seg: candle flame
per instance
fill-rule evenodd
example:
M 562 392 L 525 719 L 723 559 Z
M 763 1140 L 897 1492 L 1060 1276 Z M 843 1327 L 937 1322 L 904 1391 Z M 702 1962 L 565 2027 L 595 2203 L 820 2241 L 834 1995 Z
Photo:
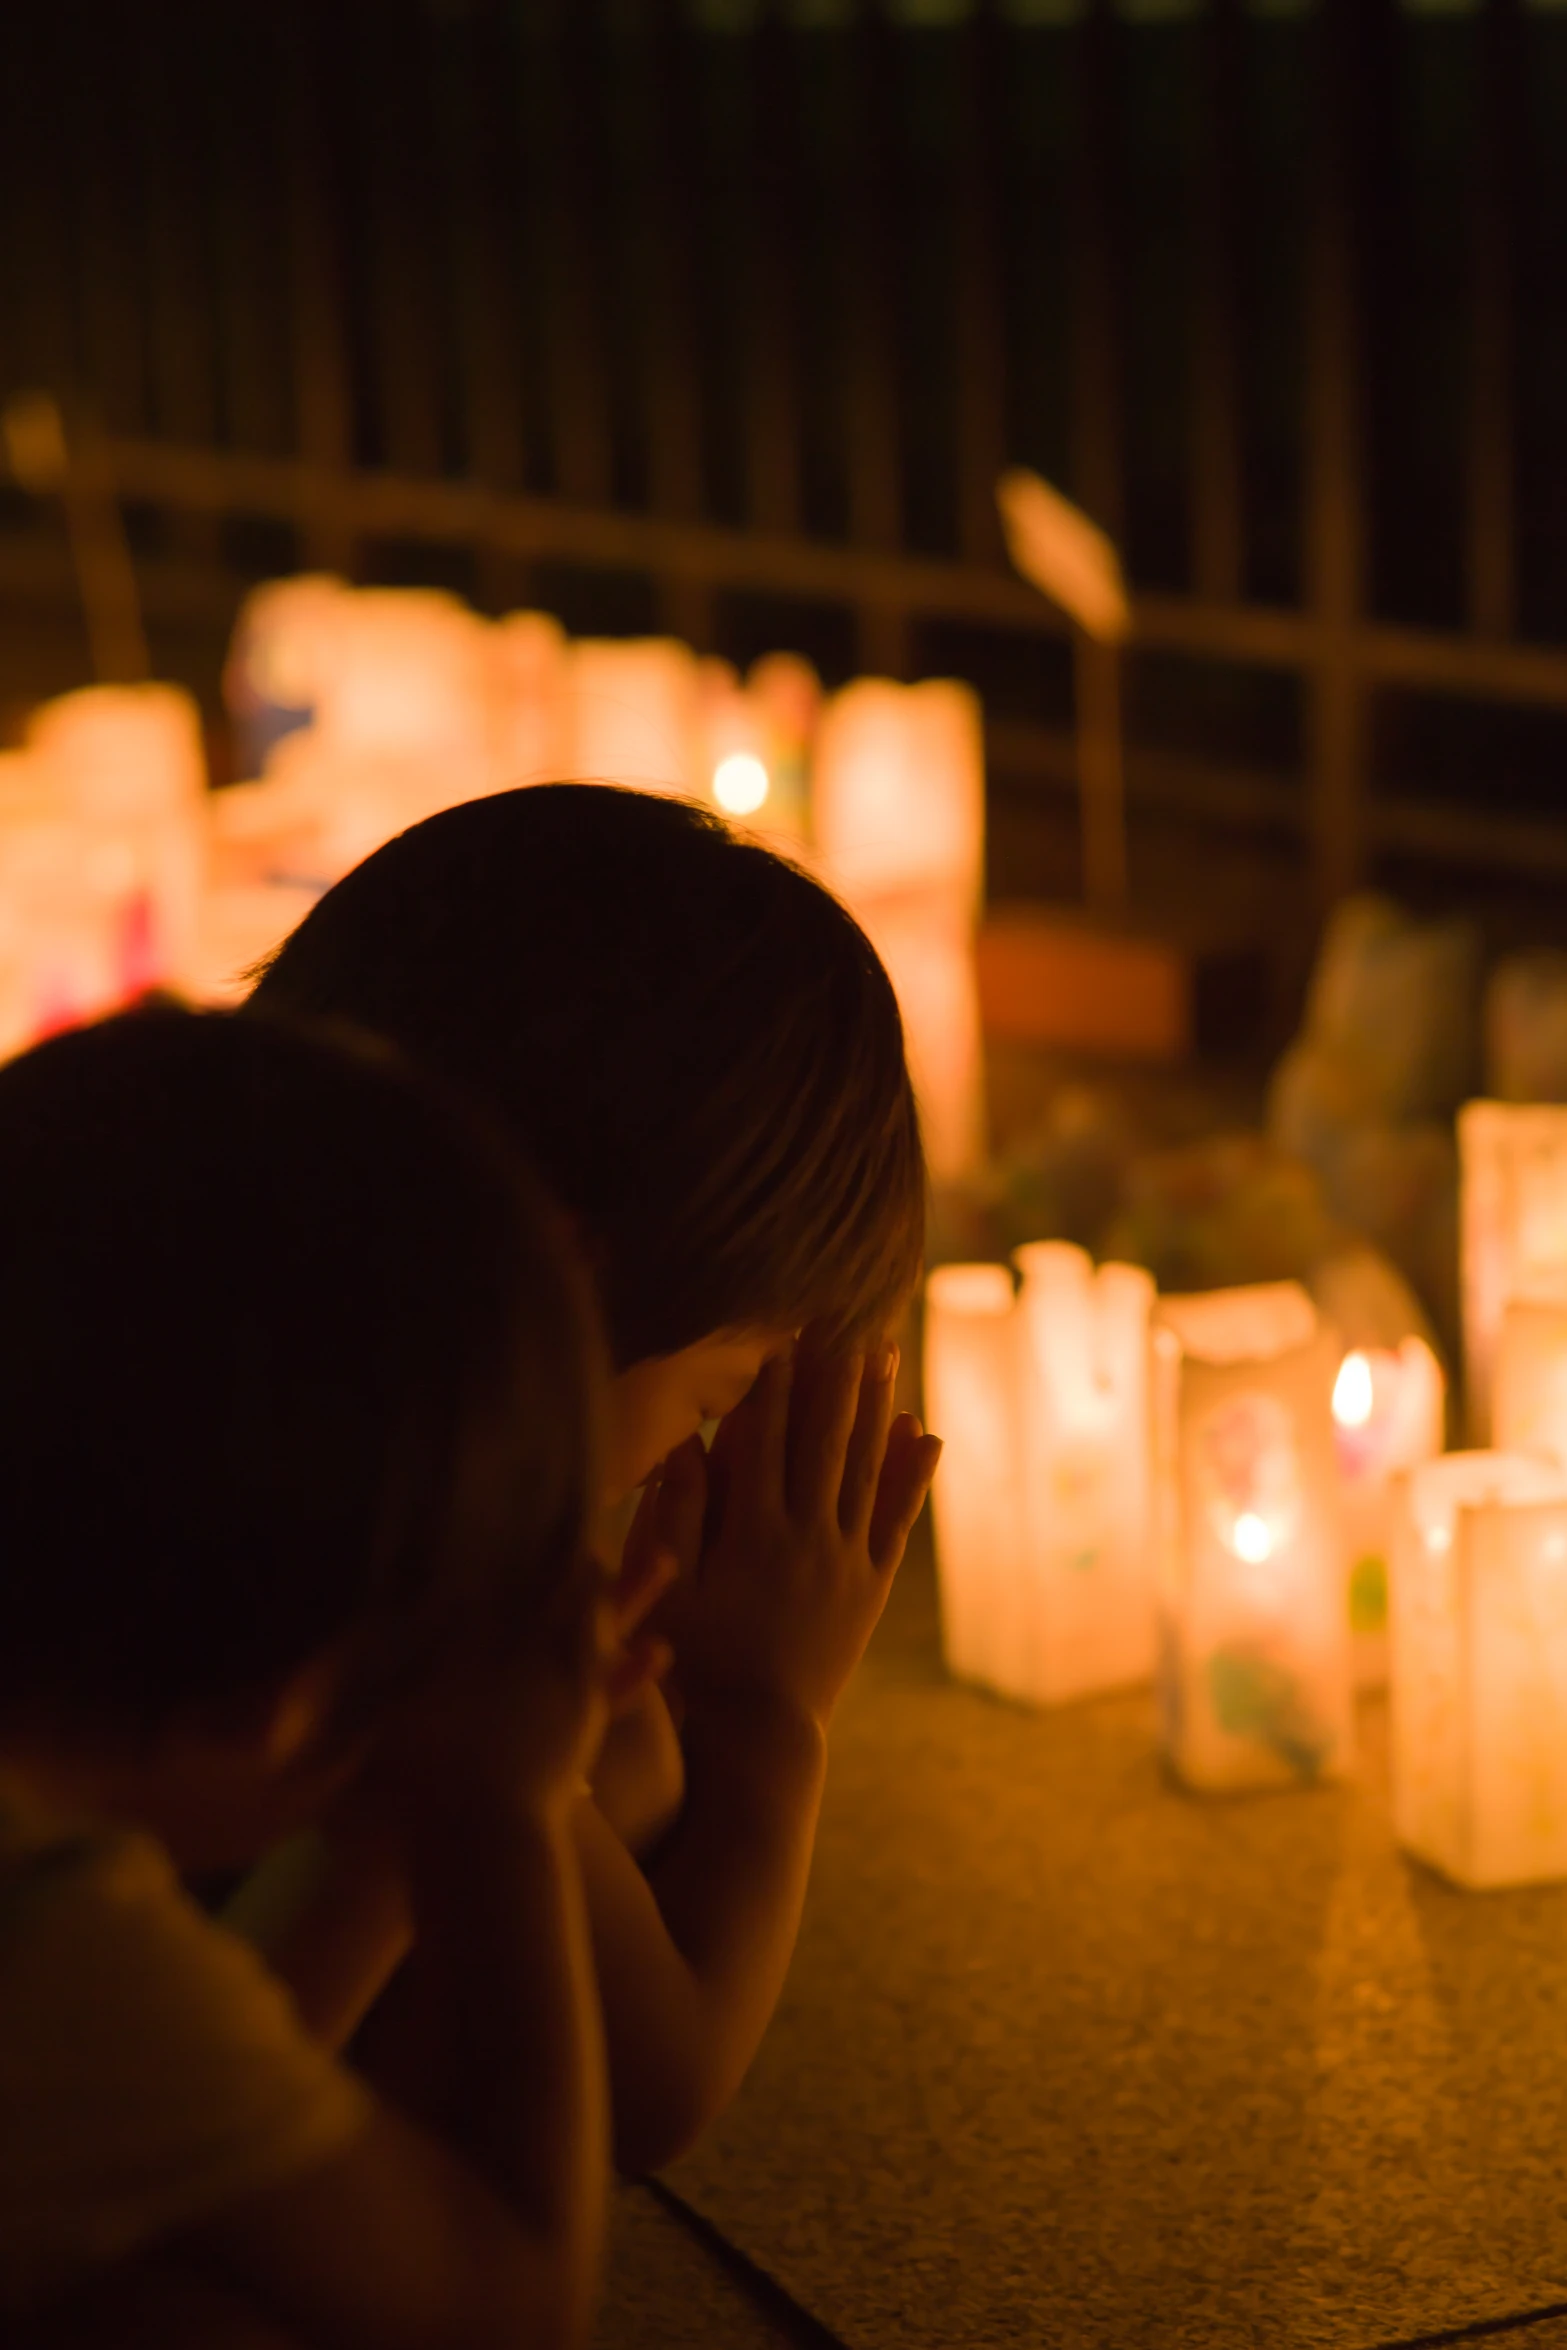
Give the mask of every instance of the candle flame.
M 1365 1354 L 1357 1351 L 1346 1356 L 1339 1371 L 1333 1392 L 1332 1407 L 1335 1420 L 1342 1428 L 1357 1429 L 1365 1427 L 1372 1417 L 1374 1399 L 1371 1366 Z
M 749 815 L 760 809 L 768 798 L 770 783 L 767 769 L 761 759 L 750 753 L 737 751 L 720 760 L 713 775 L 713 794 L 718 805 L 728 813 L 735 815 Z
M 1274 1547 L 1274 1534 L 1267 1521 L 1256 1512 L 1245 1512 L 1236 1520 L 1232 1537 L 1233 1547 L 1238 1557 L 1247 1564 L 1257 1565 L 1265 1563 L 1271 1557 Z

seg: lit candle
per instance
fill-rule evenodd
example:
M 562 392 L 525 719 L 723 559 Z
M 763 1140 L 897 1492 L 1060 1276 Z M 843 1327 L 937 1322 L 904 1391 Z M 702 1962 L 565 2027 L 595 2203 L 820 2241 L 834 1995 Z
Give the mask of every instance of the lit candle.
M 1154 1283 L 1142 1269 L 1109 1263 L 1096 1272 L 1086 1252 L 1063 1243 L 1039 1243 L 1019 1249 L 1019 1425 L 1027 1573 L 1036 1619 L 1028 1695 L 1047 1703 L 1150 1678 L 1155 1655 L 1150 1478 L 1149 1352 Z
M 1391 1777 L 1395 1833 L 1406 1847 L 1462 1885 L 1487 1888 L 1567 1875 L 1567 1473 L 1553 1464 L 1499 1452 L 1452 1454 L 1413 1471 L 1400 1517 L 1392 1592 Z
M 1492 1380 L 1503 1315 L 1513 1299 L 1553 1295 L 1567 1285 L 1567 1106 L 1506 1104 L 1481 1100 L 1467 1104 L 1459 1114 L 1463 1312 L 1469 1421 L 1475 1441 L 1484 1442 L 1492 1435 Z
M 1027 1694 L 1032 1645 L 1018 1469 L 1017 1394 L 1013 1280 L 1006 1268 L 996 1265 L 953 1265 L 932 1270 L 925 1284 L 923 1388 L 926 1420 L 944 1436 L 943 1468 L 931 1493 L 944 1652 L 952 1674 L 1010 1694 Z
M 1180 1777 L 1195 1788 L 1230 1789 L 1313 1781 L 1345 1770 L 1352 1748 L 1351 1675 L 1332 1397 L 1343 1351 L 1298 1285 L 1287 1283 L 1160 1301 L 1155 1339 L 1161 1670 L 1166 1755 Z
M 861 678 L 827 702 L 818 732 L 813 779 L 813 826 L 825 877 L 844 896 L 883 957 L 899 995 L 932 1172 L 939 1181 L 960 1177 L 984 1157 L 984 1113 L 980 1015 L 974 964 L 974 934 L 983 891 L 984 827 L 983 743 L 979 703 L 969 688 L 946 680 L 908 686 Z
M 1332 1404 L 1341 1477 L 1344 1539 L 1349 1568 L 1348 1605 L 1356 1686 L 1381 1687 L 1387 1679 L 1387 1623 L 1389 1563 L 1396 1512 L 1396 1478 L 1441 1452 L 1444 1438 L 1445 1384 L 1433 1351 L 1418 1337 L 1409 1336 L 1396 1349 L 1358 1348 L 1344 1356 L 1334 1385 Z

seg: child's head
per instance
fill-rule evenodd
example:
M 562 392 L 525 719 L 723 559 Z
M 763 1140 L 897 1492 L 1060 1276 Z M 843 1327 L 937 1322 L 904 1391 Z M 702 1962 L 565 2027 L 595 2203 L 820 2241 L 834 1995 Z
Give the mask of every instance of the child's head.
M 739 1399 L 766 1352 L 806 1322 L 824 1318 L 845 1340 L 877 1335 L 895 1317 L 915 1281 L 923 1248 L 924 1168 L 896 998 L 872 947 L 845 909 L 812 878 L 688 803 L 596 784 L 553 784 L 456 806 L 398 837 L 331 890 L 273 959 L 253 999 L 268 1009 L 352 1019 L 473 1092 L 516 1132 L 578 1224 L 596 1266 L 616 1370 L 609 1482 L 623 1491 L 697 1425 Z
M 159 1825 L 194 1864 L 238 1862 L 318 1805 L 329 1781 L 469 1602 L 511 1585 L 533 1603 L 580 1559 L 596 1467 L 594 1339 L 569 1249 L 552 1211 L 507 1151 L 393 1062 L 263 1020 L 163 1011 L 134 1014 L 52 1041 L 0 1072 L 0 1752 L 111 1755 L 158 1791 Z

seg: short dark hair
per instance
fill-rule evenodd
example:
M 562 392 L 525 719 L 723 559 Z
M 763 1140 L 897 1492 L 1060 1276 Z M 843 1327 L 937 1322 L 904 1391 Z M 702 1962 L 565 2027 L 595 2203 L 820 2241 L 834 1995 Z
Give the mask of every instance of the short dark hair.
M 499 794 L 437 814 L 390 842 L 329 891 L 264 969 L 252 1001 L 300 1015 L 349 1017 L 474 1093 L 519 1135 L 560 1200 L 582 1221 L 597 1261 L 611 1346 L 621 1366 L 739 1325 L 787 1328 L 820 1316 L 845 1338 L 883 1326 L 913 1290 L 924 1248 L 924 1161 L 896 997 L 873 948 L 847 910 L 811 876 L 691 803 L 602 784 L 559 783 Z
M 535 1601 L 579 1558 L 595 1484 L 593 1334 L 564 1228 L 513 1152 L 379 1046 L 366 1054 L 266 1019 L 157 1009 L 59 1037 L 0 1070 L 0 1716 L 35 1713 L 148 1735 L 182 1711 L 268 1690 L 341 1640 L 361 1711 L 384 1698 L 472 1593 L 529 1587 Z

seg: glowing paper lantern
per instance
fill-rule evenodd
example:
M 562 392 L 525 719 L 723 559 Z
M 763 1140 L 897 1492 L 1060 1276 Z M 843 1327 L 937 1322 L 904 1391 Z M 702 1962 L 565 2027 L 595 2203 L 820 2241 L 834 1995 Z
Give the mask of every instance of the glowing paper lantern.
M 1493 1425 L 1496 1448 L 1506 1452 L 1540 1454 L 1567 1465 L 1567 1292 L 1566 1288 L 1554 1297 L 1543 1294 L 1515 1299 L 1504 1309 L 1494 1370 Z
M 107 924 L 114 935 L 110 992 L 92 1007 L 129 998 L 170 976 L 190 949 L 204 877 L 207 845 L 206 766 L 199 716 L 191 696 L 169 684 L 82 688 L 40 706 L 27 727 L 27 749 L 37 790 L 62 824 L 77 827 L 82 870 L 77 922 L 65 921 L 60 884 L 42 878 L 64 852 L 36 844 L 35 887 L 53 900 L 58 921 L 78 938 Z
M 617 641 L 583 639 L 570 645 L 567 680 L 567 771 L 574 776 L 633 784 L 700 797 L 707 797 L 699 667 L 691 648 L 671 638 Z
M 1503 1313 L 1513 1300 L 1558 1294 L 1567 1286 L 1567 1107 L 1471 1101 L 1458 1115 L 1461 1166 L 1461 1251 L 1466 1374 L 1470 1427 L 1477 1441 L 1487 1440 L 1492 1430 L 1492 1378 Z
M 1001 1266 L 952 1266 L 931 1274 L 926 1293 L 925 1386 L 927 1412 L 947 1443 L 935 1523 L 946 1654 L 953 1673 L 1031 1703 L 1053 1703 L 1146 1678 L 1154 1662 L 1149 1456 L 1148 1347 L 1153 1284 L 1138 1268 L 1110 1265 L 1096 1272 L 1084 1251 L 1047 1242 L 1018 1251 L 1021 1290 Z
M 1332 1404 L 1342 1488 L 1343 1530 L 1349 1570 L 1348 1601 L 1356 1686 L 1375 1687 L 1386 1683 L 1388 1584 L 1400 1476 L 1442 1452 L 1444 1438 L 1445 1382 L 1433 1351 L 1418 1337 L 1407 1337 L 1397 1350 L 1358 1347 L 1343 1358 L 1334 1386 Z
M 339 601 L 352 593 L 341 579 L 329 574 L 304 574 L 261 584 L 248 595 L 238 617 L 224 672 L 224 696 L 231 720 L 238 774 L 246 779 L 259 776 L 282 737 L 311 723 L 324 680 L 332 625 Z
M 453 597 L 435 590 L 385 589 L 318 594 L 312 603 L 309 651 L 294 647 L 313 694 L 312 722 L 284 734 L 271 749 L 262 784 L 224 795 L 219 824 L 234 880 L 327 886 L 400 830 L 434 813 L 496 787 L 496 674 L 491 626 Z
M 1567 1875 L 1567 1475 L 1553 1464 L 1499 1452 L 1452 1454 L 1413 1472 L 1401 1521 L 1393 1586 L 1391 1772 L 1395 1832 L 1406 1847 L 1466 1887 L 1502 1886 Z
M 969 687 L 950 681 L 930 681 L 910 686 L 869 678 L 855 681 L 827 701 L 819 728 L 813 788 L 814 832 L 833 880 L 852 905 L 914 895 L 937 895 L 976 914 L 982 901 L 984 856 L 984 767 L 980 704 Z
M 1026 1677 L 1017 1694 L 1051 1702 L 1151 1678 L 1155 1657 L 1151 1504 L 1150 1321 L 1155 1296 L 1153 1280 L 1139 1268 L 1108 1263 L 1096 1272 L 1086 1252 L 1063 1243 L 1038 1243 L 1016 1252 L 1022 1283 L 1017 1305 L 1019 1429 L 1024 1535 L 1034 1636 L 1018 1660 Z
M 746 681 L 750 703 L 761 713 L 769 778 L 769 828 L 798 856 L 812 844 L 810 781 L 813 748 L 823 700 L 820 679 L 810 662 L 792 653 L 767 654 L 753 664 Z
M 932 1271 L 925 1287 L 924 1392 L 926 1419 L 944 1434 L 943 1470 L 931 1493 L 945 1652 L 954 1675 L 1005 1691 L 1018 1692 L 1032 1644 L 1019 1477 L 1014 1289 L 1010 1272 L 998 1265 L 953 1265 Z
M 980 1019 L 972 941 L 983 892 L 984 772 L 979 703 L 969 688 L 944 680 L 908 686 L 867 678 L 847 687 L 827 703 L 818 734 L 813 787 L 813 826 L 825 878 L 841 892 L 883 956 L 898 991 L 932 1170 L 938 1180 L 962 1176 L 984 1155 L 984 1115 Z
M 973 923 L 961 910 L 936 898 L 856 904 L 852 906 L 886 967 L 899 1002 L 911 1074 L 920 1109 L 927 1160 L 936 1181 L 953 1180 L 972 1170 L 984 1157 L 983 1039 L 974 967 Z
M 1311 1782 L 1345 1770 L 1352 1747 L 1351 1674 L 1332 1398 L 1343 1349 L 1297 1285 L 1286 1283 L 1160 1301 L 1155 1337 L 1161 1671 L 1166 1757 L 1189 1786 L 1218 1790 Z
M 561 777 L 569 770 L 567 676 L 569 655 L 564 629 L 550 614 L 518 610 L 503 617 L 492 630 L 491 653 L 494 681 L 494 750 L 497 786 L 502 789 Z

